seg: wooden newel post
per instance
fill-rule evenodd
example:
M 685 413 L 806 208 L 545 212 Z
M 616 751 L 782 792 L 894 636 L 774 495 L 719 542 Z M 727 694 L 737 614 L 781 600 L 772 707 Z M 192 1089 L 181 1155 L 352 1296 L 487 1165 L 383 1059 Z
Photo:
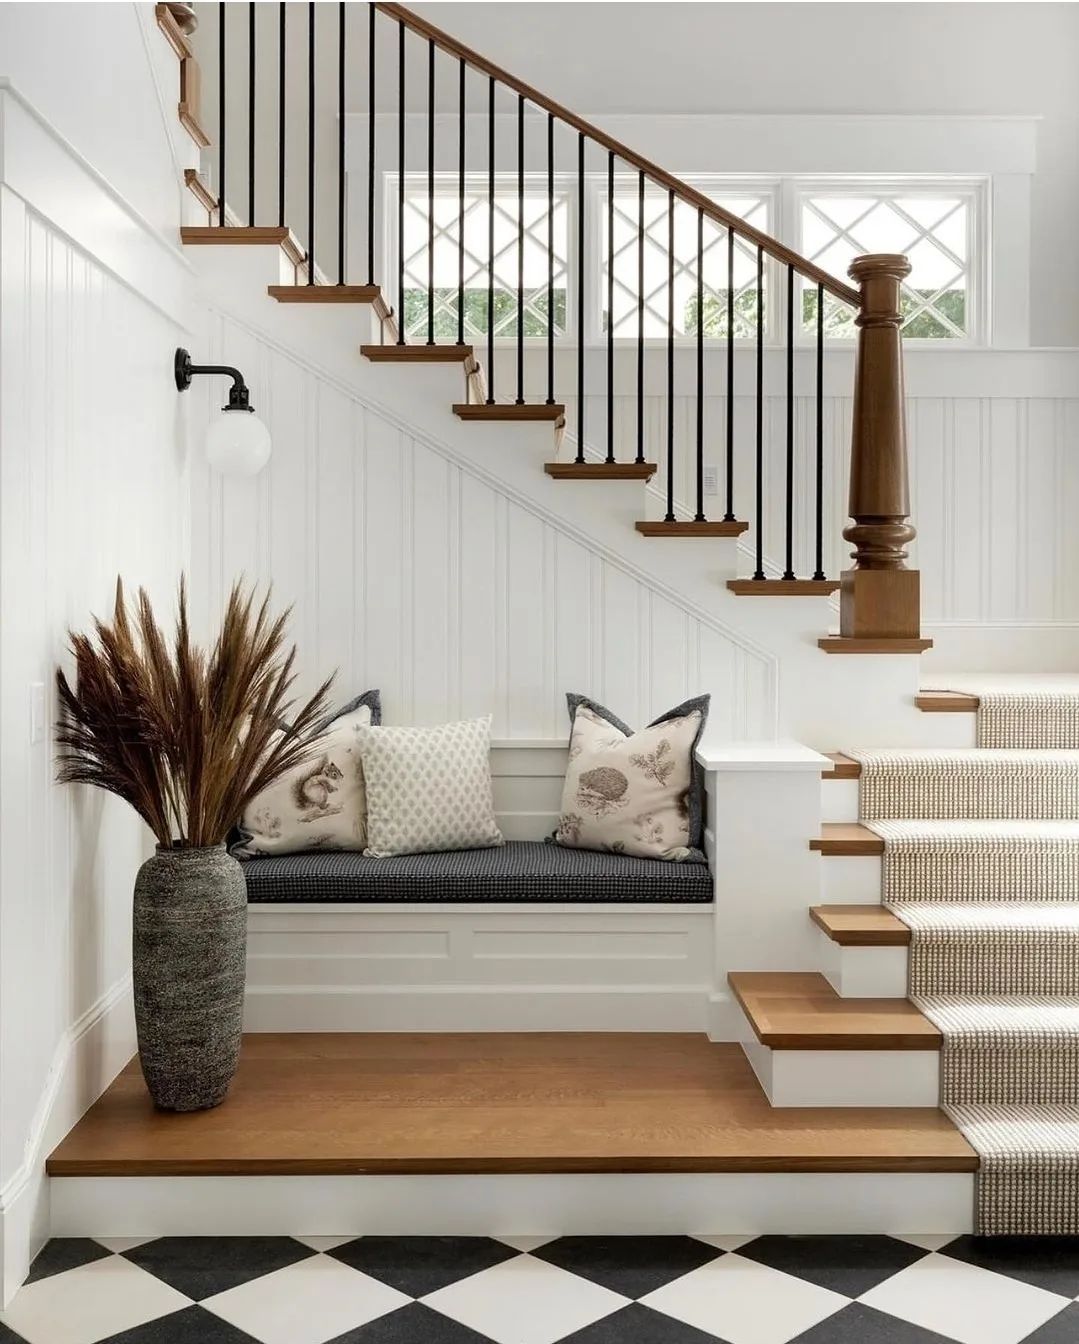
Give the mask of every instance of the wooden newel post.
M 858 333 L 849 488 L 849 513 L 852 520 L 842 534 L 853 545 L 853 566 L 841 575 L 840 639 L 876 640 L 920 638 L 919 573 L 906 567 L 907 546 L 916 534 L 910 521 L 899 283 L 912 269 L 904 255 L 877 254 L 858 257 L 851 263 L 848 274 L 860 287 L 861 303 L 856 322 Z

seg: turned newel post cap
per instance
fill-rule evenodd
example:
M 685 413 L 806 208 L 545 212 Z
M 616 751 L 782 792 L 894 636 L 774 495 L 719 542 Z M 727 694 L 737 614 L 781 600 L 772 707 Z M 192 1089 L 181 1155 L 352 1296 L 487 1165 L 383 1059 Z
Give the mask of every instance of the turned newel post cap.
M 898 326 L 902 319 L 900 304 L 900 283 L 912 270 L 910 260 L 904 254 L 869 254 L 855 258 L 850 264 L 847 275 L 860 286 L 862 302 L 855 324 L 861 326 Z

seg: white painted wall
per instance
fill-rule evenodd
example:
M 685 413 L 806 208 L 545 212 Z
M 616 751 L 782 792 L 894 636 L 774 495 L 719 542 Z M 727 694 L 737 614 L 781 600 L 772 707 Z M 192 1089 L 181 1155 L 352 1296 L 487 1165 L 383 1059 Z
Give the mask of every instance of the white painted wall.
M 54 671 L 65 658 L 66 632 L 109 610 L 117 573 L 168 606 L 187 551 L 188 498 L 185 441 L 170 370 L 173 348 L 189 341 L 191 273 L 174 240 L 179 211 L 172 155 L 146 40 L 162 43 L 149 8 L 120 5 L 13 5 L 0 7 L 0 602 L 0 1103 L 0 1222 L 4 1300 L 21 1281 L 45 1230 L 44 1156 L 134 1051 L 128 976 L 132 879 L 150 841 L 144 826 L 118 801 L 53 783 Z M 31 722 L 34 687 L 40 688 L 42 720 Z

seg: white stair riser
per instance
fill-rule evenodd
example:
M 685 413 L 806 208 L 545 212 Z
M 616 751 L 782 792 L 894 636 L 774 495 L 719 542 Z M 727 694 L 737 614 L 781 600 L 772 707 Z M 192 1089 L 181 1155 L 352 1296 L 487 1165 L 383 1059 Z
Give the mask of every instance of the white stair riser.
M 500 1175 L 73 1177 L 52 1180 L 51 1234 L 58 1237 L 200 1235 L 587 1235 L 889 1233 L 965 1233 L 972 1230 L 973 1173 L 696 1172 L 692 1173 L 599 1173 Z
M 871 946 L 844 946 L 831 939 L 822 930 L 818 930 L 818 944 L 820 952 L 820 969 L 837 993 L 843 998 L 906 998 L 908 982 L 908 948 L 904 946 L 875 947 Z
M 881 901 L 882 887 L 882 858 L 878 855 L 823 855 L 821 869 L 821 904 L 876 904 Z
M 823 822 L 855 822 L 859 820 L 858 800 L 859 796 L 859 781 L 855 779 L 826 779 L 822 780 L 822 809 L 821 818 Z
M 939 1103 L 939 1052 L 930 1050 L 794 1050 L 770 1049 L 755 1039 L 742 1041 L 744 1051 L 773 1107 L 936 1107 Z

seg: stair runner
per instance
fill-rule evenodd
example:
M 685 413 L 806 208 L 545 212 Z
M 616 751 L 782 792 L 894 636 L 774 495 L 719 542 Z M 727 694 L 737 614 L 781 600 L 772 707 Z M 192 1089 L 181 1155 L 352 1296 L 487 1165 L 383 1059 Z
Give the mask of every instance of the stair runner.
M 977 749 L 845 752 L 861 763 L 860 808 L 863 823 L 885 840 L 882 901 L 911 928 L 909 996 L 942 1033 L 941 1103 L 980 1156 L 974 1227 L 980 1235 L 1079 1235 L 1079 749 L 1079 694 L 996 693 L 980 699 Z

